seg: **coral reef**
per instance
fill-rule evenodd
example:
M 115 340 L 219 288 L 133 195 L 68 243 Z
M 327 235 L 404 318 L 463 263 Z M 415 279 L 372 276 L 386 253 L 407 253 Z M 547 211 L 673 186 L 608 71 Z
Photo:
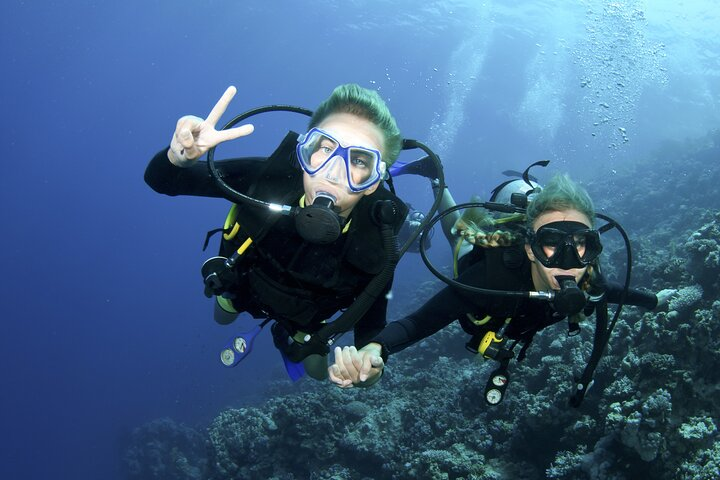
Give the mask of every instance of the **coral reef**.
M 128 479 L 156 480 L 200 480 L 207 469 L 208 455 L 208 447 L 207 438 L 204 434 L 184 425 L 179 424 L 168 418 L 164 418 L 153 421 L 134 430 L 131 436 L 131 445 L 125 453 L 124 458 Z
M 709 221 L 693 232 L 690 235 L 684 246 L 687 250 L 689 254 L 689 269 L 696 280 L 701 286 L 713 295 L 720 293 L 720 212 L 717 211 L 705 216 L 710 217 Z

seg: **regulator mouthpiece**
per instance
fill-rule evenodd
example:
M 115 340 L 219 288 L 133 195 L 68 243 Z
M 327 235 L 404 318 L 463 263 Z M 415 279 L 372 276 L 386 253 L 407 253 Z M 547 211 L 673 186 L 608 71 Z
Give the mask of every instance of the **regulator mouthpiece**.
M 553 306 L 558 313 L 567 316 L 574 315 L 582 311 L 586 303 L 586 298 L 584 292 L 580 289 L 573 276 L 557 276 L 556 278 L 561 290 L 557 292 L 553 300 Z
M 337 240 L 341 233 L 342 227 L 342 219 L 335 211 L 335 200 L 332 196 L 321 193 L 318 193 L 312 205 L 309 205 L 299 210 L 295 218 L 295 225 L 298 232 L 302 238 L 309 242 L 317 244 L 329 244 Z

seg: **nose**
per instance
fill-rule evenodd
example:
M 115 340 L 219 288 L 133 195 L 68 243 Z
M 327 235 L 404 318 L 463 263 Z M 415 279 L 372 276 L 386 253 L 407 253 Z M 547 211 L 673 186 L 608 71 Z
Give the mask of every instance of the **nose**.
M 346 174 L 344 166 L 344 160 L 339 156 L 335 156 L 330 160 L 325 168 L 324 178 L 334 183 L 340 183 L 344 180 L 346 180 Z

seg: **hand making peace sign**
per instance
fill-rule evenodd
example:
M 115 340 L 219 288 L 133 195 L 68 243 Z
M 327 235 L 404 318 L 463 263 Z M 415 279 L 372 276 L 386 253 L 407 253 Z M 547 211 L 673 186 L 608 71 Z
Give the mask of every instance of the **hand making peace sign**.
M 215 126 L 238 90 L 233 86 L 229 86 L 206 119 L 190 115 L 181 117 L 178 121 L 168 151 L 168 158 L 174 165 L 182 167 L 188 167 L 210 149 L 223 142 L 248 135 L 254 131 L 254 127 L 251 123 L 225 130 L 216 130 Z

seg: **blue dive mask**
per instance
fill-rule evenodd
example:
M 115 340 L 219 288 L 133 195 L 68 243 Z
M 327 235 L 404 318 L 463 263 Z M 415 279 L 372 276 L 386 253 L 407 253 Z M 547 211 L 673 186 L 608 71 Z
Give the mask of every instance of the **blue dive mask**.
M 330 181 L 334 183 L 345 183 L 353 193 L 366 190 L 383 178 L 385 174 L 386 166 L 382 161 L 380 151 L 360 146 L 344 146 L 329 133 L 317 127 L 298 137 L 297 155 L 303 170 L 311 176 L 322 174 Z

